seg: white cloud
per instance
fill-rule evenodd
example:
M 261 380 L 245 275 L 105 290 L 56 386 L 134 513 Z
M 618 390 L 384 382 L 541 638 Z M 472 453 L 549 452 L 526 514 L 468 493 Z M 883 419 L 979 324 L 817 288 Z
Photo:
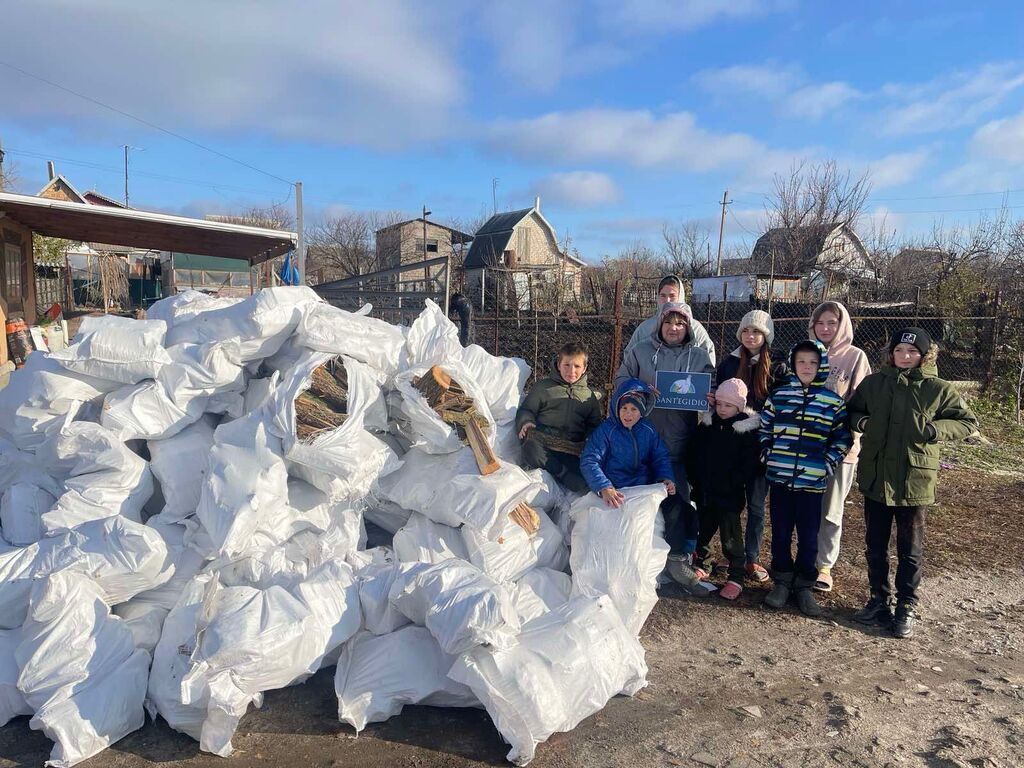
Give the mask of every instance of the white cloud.
M 690 31 L 722 21 L 742 21 L 791 10 L 796 6 L 792 0 L 732 0 L 725 2 L 718 0 L 689 0 L 682 2 L 675 0 L 601 0 L 598 4 L 600 17 L 606 25 L 643 32 L 663 34 L 671 32 Z
M 454 61 L 455 45 L 436 44 L 450 37 L 450 21 L 444 12 L 416 13 L 417 5 L 407 0 L 382 0 L 372 3 L 324 0 L 286 4 L 249 3 L 242 0 L 180 0 L 155 12 L 149 4 L 99 0 L 86 4 L 44 0 L 5 8 L 5 29 L 46 29 L 46 46 L 32 35 L 6 35 L 5 57 L 31 71 L 178 131 L 203 130 L 242 131 L 333 143 L 361 142 L 384 148 L 446 134 L 452 113 L 463 98 L 463 79 Z M 112 123 L 132 129 L 125 119 L 75 97 L 8 71 L 2 77 L 6 119 L 30 118 L 75 121 L 77 125 Z M 73 55 L 76 67 L 67 67 L 68 55 Z
M 780 66 L 772 64 L 762 65 L 738 65 L 716 69 L 706 69 L 698 72 L 691 78 L 700 88 L 713 95 L 727 95 L 742 93 L 772 99 L 780 98 L 790 91 L 802 77 L 797 68 L 790 66 Z
M 761 143 L 742 133 L 713 133 L 698 126 L 693 115 L 687 112 L 677 112 L 659 116 L 645 110 L 592 109 L 566 112 L 554 112 L 535 118 L 497 121 L 489 130 L 488 142 L 493 150 L 551 162 L 611 162 L 645 168 L 662 167 L 700 172 L 748 162 L 768 151 Z
M 1024 86 L 1024 65 L 1015 62 L 986 64 L 972 71 L 955 72 L 922 84 L 888 84 L 882 88 L 881 95 L 898 104 L 882 113 L 879 119 L 884 132 L 896 135 L 945 131 L 951 128 L 973 124 L 997 107 L 1012 93 Z
M 613 180 L 607 174 L 591 171 L 575 171 L 552 174 L 538 181 L 534 186 L 534 192 L 544 200 L 569 207 L 588 207 L 612 203 L 619 199 L 620 193 Z
M 782 105 L 783 112 L 793 117 L 814 120 L 818 120 L 852 100 L 859 98 L 861 95 L 859 91 L 844 82 L 837 81 L 806 86 L 793 92 L 786 97 Z
M 913 151 L 889 154 L 877 160 L 869 162 L 867 168 L 872 186 L 875 190 L 904 184 L 914 179 L 918 173 L 931 159 L 932 151 L 927 148 Z
M 1024 164 L 1024 111 L 1015 116 L 992 121 L 980 127 L 973 135 L 970 145 L 971 152 L 978 156 L 1002 161 L 1014 164 Z

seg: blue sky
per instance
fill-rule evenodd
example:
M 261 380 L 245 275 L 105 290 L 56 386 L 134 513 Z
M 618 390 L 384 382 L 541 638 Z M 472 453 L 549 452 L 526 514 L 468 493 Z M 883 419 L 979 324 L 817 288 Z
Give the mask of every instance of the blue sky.
M 658 245 L 663 224 L 695 219 L 717 230 L 718 202 L 727 187 L 734 201 L 726 224 L 729 244 L 750 244 L 763 221 L 763 194 L 795 161 L 833 158 L 854 173 L 870 172 L 874 190 L 863 228 L 881 221 L 905 237 L 922 235 L 937 217 L 949 224 L 968 222 L 1006 201 L 1014 215 L 1024 215 L 1024 8 L 1018 2 L 812 2 L 808 0 L 585 0 L 499 2 L 258 2 L 178 0 L 172 4 L 98 0 L 17 0 L 5 4 L 5 40 L 0 60 L 142 118 L 286 180 L 303 180 L 309 219 L 349 209 L 417 211 L 425 202 L 439 220 L 469 220 L 490 212 L 495 177 L 499 210 L 529 206 L 536 194 L 560 237 L 568 233 L 584 258 L 594 261 L 637 240 Z M 122 144 L 132 144 L 132 205 L 195 215 L 291 201 L 288 186 L 0 64 L 0 137 L 26 192 L 43 186 L 48 157 L 77 187 L 122 196 Z

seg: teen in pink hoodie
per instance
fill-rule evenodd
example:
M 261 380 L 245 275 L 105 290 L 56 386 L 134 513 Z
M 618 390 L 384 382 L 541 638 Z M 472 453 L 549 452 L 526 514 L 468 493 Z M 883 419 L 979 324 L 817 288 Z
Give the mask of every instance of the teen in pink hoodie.
M 809 338 L 823 343 L 828 349 L 830 373 L 825 386 L 849 401 L 860 382 L 872 372 L 865 351 L 853 345 L 853 328 L 849 312 L 843 304 L 833 301 L 825 301 L 812 312 L 808 326 Z M 814 588 L 819 591 L 831 591 L 833 583 L 831 573 L 839 555 L 844 505 L 855 479 L 860 437 L 859 433 L 855 433 L 854 445 L 829 481 L 822 502 L 822 519 L 819 533 L 816 563 L 818 575 Z

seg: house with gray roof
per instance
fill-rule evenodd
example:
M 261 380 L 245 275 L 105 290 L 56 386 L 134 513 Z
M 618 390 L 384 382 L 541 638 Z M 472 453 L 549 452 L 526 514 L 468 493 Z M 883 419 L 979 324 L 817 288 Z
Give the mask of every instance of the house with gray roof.
M 481 311 L 493 308 L 496 295 L 502 309 L 525 309 L 538 304 L 544 307 L 553 300 L 559 286 L 563 297 L 579 295 L 584 261 L 560 251 L 555 230 L 542 214 L 538 196 L 533 207 L 493 215 L 476 233 L 464 263 L 464 292 Z

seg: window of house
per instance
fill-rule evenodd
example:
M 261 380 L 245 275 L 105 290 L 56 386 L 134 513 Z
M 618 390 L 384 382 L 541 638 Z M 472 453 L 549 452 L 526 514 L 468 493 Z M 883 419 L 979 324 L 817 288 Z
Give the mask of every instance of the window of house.
M 22 269 L 22 249 L 18 244 L 4 243 L 4 295 L 9 300 L 16 300 L 22 298 L 23 294 Z
M 438 253 L 438 240 L 435 238 L 428 238 L 426 241 L 426 252 L 429 254 L 433 253 L 434 254 Z M 422 238 L 416 238 L 416 251 L 419 253 L 423 253 L 424 249 L 423 242 L 424 242 Z

